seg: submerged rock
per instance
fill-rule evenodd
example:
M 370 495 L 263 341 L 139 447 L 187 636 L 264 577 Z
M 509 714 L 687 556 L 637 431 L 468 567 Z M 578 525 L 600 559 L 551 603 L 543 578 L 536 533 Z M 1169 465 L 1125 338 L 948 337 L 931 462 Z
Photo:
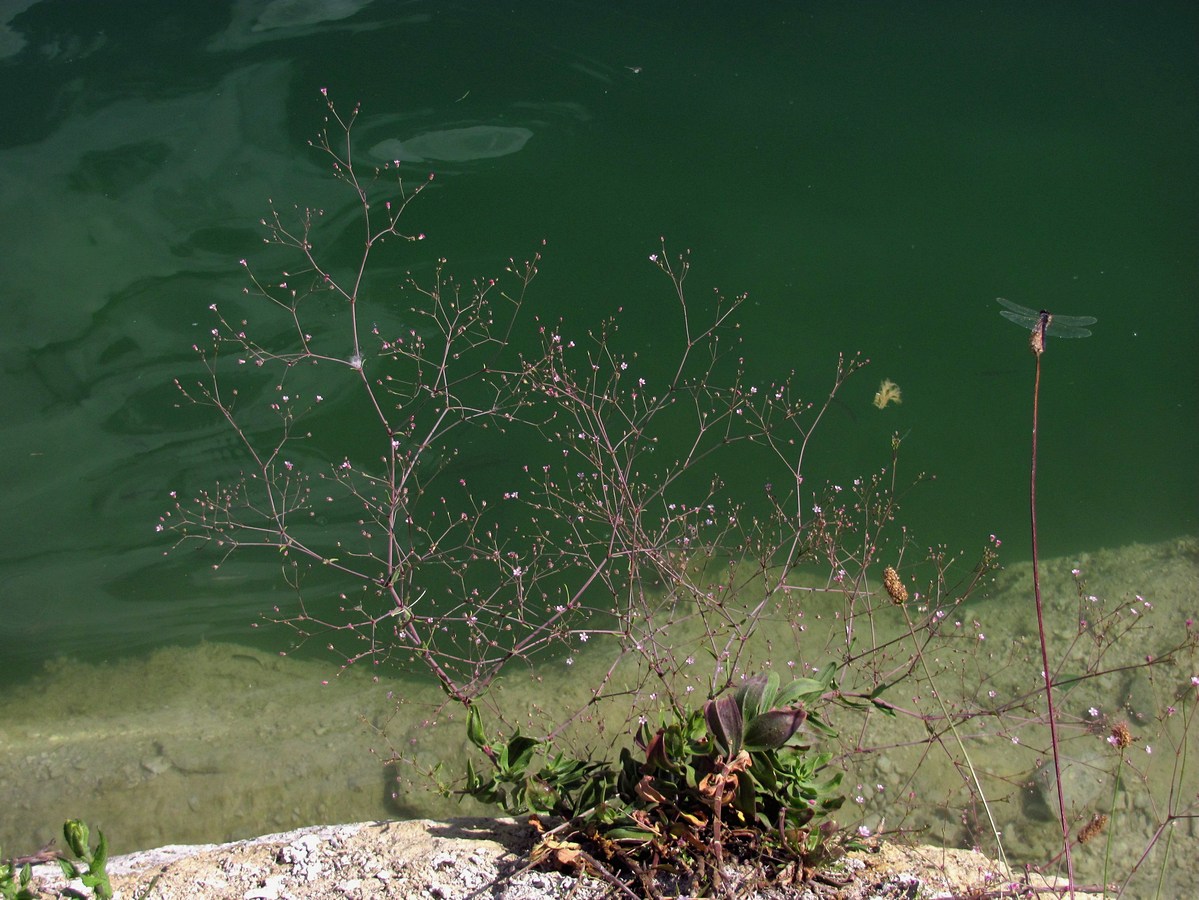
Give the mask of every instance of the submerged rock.
M 532 131 L 522 127 L 477 125 L 466 127 L 427 132 L 402 141 L 395 139 L 382 141 L 371 148 L 371 155 L 383 161 L 419 162 L 427 159 L 450 162 L 461 162 L 505 156 L 520 151 L 533 135 Z

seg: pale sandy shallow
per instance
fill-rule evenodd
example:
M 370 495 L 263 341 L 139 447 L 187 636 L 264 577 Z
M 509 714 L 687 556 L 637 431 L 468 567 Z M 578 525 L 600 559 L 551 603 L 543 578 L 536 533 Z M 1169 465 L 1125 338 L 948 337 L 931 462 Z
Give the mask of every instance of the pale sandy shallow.
M 469 748 L 453 711 L 432 715 L 442 696 L 431 686 L 353 668 L 342 674 L 320 658 L 295 659 L 228 644 L 203 644 L 110 663 L 56 660 L 30 682 L 5 692 L 0 721 L 0 845 L 7 853 L 30 853 L 58 835 L 65 818 L 80 818 L 107 833 L 114 853 L 172 843 L 191 844 L 231 841 L 323 823 L 488 815 L 491 809 L 434 795 L 418 772 L 384 765 L 393 752 L 432 735 L 451 776 L 458 773 Z M 1115 600 L 1143 595 L 1152 628 L 1136 641 L 1119 644 L 1105 661 L 1110 668 L 1133 664 L 1175 638 L 1186 617 L 1199 621 L 1199 541 L 1188 538 L 1042 561 L 1044 588 L 1053 611 L 1070 611 L 1078 600 L 1071 568 L 1082 568 L 1089 590 Z M 963 780 L 944 757 L 912 761 L 898 750 L 867 756 L 846 781 L 850 796 L 862 788 L 863 802 L 841 810 L 873 830 L 922 827 L 921 840 L 944 846 L 978 846 L 998 856 L 985 831 L 963 838 Z M 1037 690 L 1016 680 L 1020 668 L 1002 669 L 1018 646 L 1027 655 L 1035 645 L 1027 601 L 1027 566 L 1014 564 L 1000 574 L 990 596 L 969 610 L 995 659 L 995 671 L 986 672 L 1000 691 Z M 1139 857 L 1160 818 L 1177 748 L 1145 738 L 1135 745 L 1133 761 L 1159 791 L 1139 790 L 1127 770 L 1118 791 L 1112 858 L 1120 872 Z M 1010 863 L 1046 859 L 1054 854 L 1054 824 L 1043 802 L 1029 810 L 1048 785 L 1020 794 L 994 781 L 985 785 Z M 1132 716 L 1188 689 L 1191 670 L 1171 666 L 1151 679 L 1137 671 L 1113 684 L 1082 685 L 1063 700 L 1067 712 L 1082 717 L 1092 705 L 1107 714 Z M 1070 753 L 1084 763 L 1065 782 L 1081 813 L 1112 808 L 1111 752 L 1100 734 L 1072 739 Z M 500 688 L 511 703 L 531 703 L 551 696 L 567 706 L 581 699 L 602 661 L 579 654 L 576 664 L 538 672 L 536 680 L 509 679 Z M 1167 896 L 1194 896 L 1199 887 L 1199 819 L 1179 819 L 1166 868 Z M 1002 739 L 995 747 L 979 743 L 974 761 L 981 768 L 1031 779 L 1033 754 Z M 1084 882 L 1100 878 L 1105 848 L 1094 843 L 1076 857 Z M 902 733 L 903 720 L 889 720 L 870 736 L 876 745 L 899 747 L 913 736 Z M 932 815 L 901 820 L 908 790 L 932 801 Z M 1184 769 L 1176 796 L 1194 798 L 1199 790 L 1199 768 Z M 1154 857 L 1143 866 L 1138 884 L 1150 888 L 1162 867 Z M 1066 640 L 1074 627 L 1065 620 L 1052 626 Z M 1188 739 L 1192 759 L 1197 734 Z

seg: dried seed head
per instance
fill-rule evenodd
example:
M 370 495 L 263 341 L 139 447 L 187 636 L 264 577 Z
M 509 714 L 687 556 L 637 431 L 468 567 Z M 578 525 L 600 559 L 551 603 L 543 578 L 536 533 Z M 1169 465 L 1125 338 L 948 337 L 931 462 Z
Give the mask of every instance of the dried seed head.
M 897 604 L 903 604 L 909 599 L 909 595 L 899 575 L 895 569 L 889 566 L 884 569 L 883 576 L 883 585 L 892 600 Z
M 874 396 L 873 403 L 878 409 L 884 409 L 889 403 L 902 404 L 902 392 L 899 386 L 890 380 L 886 379 L 881 382 L 879 390 Z
M 1078 833 L 1077 838 L 1079 844 L 1084 844 L 1091 840 L 1100 834 L 1106 826 L 1109 820 L 1107 815 L 1100 813 L 1095 813 L 1087 824 L 1082 827 Z
M 1119 722 L 1112 727 L 1109 741 L 1112 745 L 1121 750 L 1130 746 L 1135 740 L 1126 722 Z

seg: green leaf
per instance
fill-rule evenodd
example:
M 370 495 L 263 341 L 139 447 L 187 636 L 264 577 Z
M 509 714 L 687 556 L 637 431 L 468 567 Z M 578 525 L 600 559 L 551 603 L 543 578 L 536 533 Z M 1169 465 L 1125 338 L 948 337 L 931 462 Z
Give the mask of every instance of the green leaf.
M 530 777 L 525 779 L 523 793 L 525 798 L 525 804 L 530 812 L 534 812 L 548 814 L 553 812 L 556 806 L 558 797 L 557 792 L 540 779 Z
M 80 876 L 81 872 L 72 861 L 59 858 L 57 861 L 64 875 L 68 880 L 76 878 Z
M 482 725 L 481 714 L 478 707 L 472 705 L 468 710 L 467 729 L 467 735 L 472 744 L 480 749 L 484 749 L 487 745 L 487 741 Z
M 737 783 L 737 793 L 735 801 L 735 805 L 748 822 L 757 820 L 759 804 L 754 780 L 750 777 L 745 777 L 743 772 Z
M 737 690 L 735 694 L 742 712 L 743 717 L 748 720 L 765 711 L 770 709 L 774 706 L 779 684 L 779 675 L 773 671 L 768 674 L 755 676 L 746 680 Z
M 90 861 L 90 872 L 82 878 L 85 886 L 91 887 L 99 900 L 111 900 L 113 892 L 106 868 L 108 849 L 104 833 L 98 830 L 98 841 L 97 848 Z
M 881 694 L 895 685 L 898 681 L 894 682 L 884 682 L 875 687 L 868 696 L 871 700 L 878 698 Z
M 606 803 L 609 799 L 608 795 L 611 785 L 609 778 L 600 779 L 596 778 L 585 782 L 578 796 L 573 812 L 599 807 Z
M 106 839 L 103 831 L 98 831 L 98 842 L 96 850 L 93 855 L 90 863 L 93 870 L 103 871 L 106 865 L 108 854 L 108 849 Z
M 619 827 L 608 830 L 604 836 L 612 840 L 635 840 L 644 842 L 652 840 L 656 836 L 654 832 L 643 829 L 632 827 Z
M 836 737 L 836 732 L 828 725 L 815 713 L 810 713 L 806 723 L 810 729 L 826 736 L 832 737 Z
M 878 711 L 890 717 L 896 717 L 896 712 L 890 704 L 874 697 L 871 702 Z
M 517 777 L 522 777 L 530 762 L 534 752 L 540 742 L 535 739 L 523 736 L 517 731 L 510 740 L 504 752 L 508 771 Z
M 750 773 L 754 780 L 768 793 L 773 793 L 778 790 L 779 784 L 776 774 L 775 758 L 776 754 L 759 753 L 753 753 L 753 764 L 750 769 Z
M 798 678 L 783 687 L 781 691 L 775 699 L 774 705 L 781 707 L 792 706 L 801 702 L 810 703 L 820 698 L 826 692 L 826 686 L 822 682 L 808 678 Z

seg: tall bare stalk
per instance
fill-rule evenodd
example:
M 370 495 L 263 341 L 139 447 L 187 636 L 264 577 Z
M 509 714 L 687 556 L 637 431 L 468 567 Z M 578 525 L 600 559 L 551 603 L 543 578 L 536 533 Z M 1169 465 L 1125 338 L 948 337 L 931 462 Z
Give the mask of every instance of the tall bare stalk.
M 1030 479 L 1030 525 L 1033 583 L 1042 665 L 1042 672 L 1048 713 L 1059 820 L 1062 834 L 1063 854 L 1066 865 L 1070 896 L 1074 896 L 1074 873 L 1068 816 L 1061 775 L 1062 767 L 1057 715 L 1054 702 L 1053 679 L 1050 667 L 1040 585 L 1037 519 L 1037 483 L 1039 396 L 1042 357 L 1046 348 L 1047 337 L 1052 334 L 1067 337 L 1087 337 L 1090 333 L 1084 326 L 1095 323 L 1092 317 L 1060 317 L 1055 329 L 1055 317 L 1043 309 L 1033 317 L 1030 311 L 1009 302 L 1000 300 L 1008 310 L 1002 315 L 1019 324 L 1031 324 L 1030 347 L 1035 357 L 1035 372 L 1033 398 Z M 1032 322 L 1023 321 L 1032 317 Z

